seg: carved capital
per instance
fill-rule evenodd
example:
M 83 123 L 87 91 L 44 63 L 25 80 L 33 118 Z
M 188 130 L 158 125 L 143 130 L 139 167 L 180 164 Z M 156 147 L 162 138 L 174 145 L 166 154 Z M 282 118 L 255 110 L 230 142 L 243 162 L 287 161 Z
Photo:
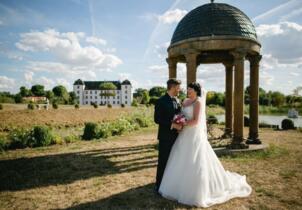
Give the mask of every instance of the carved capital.
M 166 61 L 169 66 L 176 66 L 177 64 L 177 59 L 175 58 L 167 58 Z
M 247 55 L 247 51 L 244 49 L 237 49 L 235 50 L 230 52 L 230 54 L 234 57 L 234 61 L 243 60 L 244 60 L 246 55 Z
M 249 56 L 248 59 L 250 61 L 250 65 L 252 66 L 256 65 L 260 65 L 259 64 L 262 58 L 262 55 L 255 55 L 253 56 Z

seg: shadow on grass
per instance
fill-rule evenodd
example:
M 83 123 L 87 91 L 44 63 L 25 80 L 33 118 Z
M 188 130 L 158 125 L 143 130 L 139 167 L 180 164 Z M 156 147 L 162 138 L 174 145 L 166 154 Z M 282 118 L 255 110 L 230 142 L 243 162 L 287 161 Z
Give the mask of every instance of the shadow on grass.
M 86 179 L 93 177 L 102 176 L 110 174 L 122 173 L 135 171 L 157 166 L 157 161 L 155 151 L 155 145 L 151 144 L 147 145 L 128 147 L 93 150 L 72 153 L 68 153 L 26 158 L 21 158 L 9 160 L 0 160 L 0 191 L 15 191 L 53 185 L 72 183 L 77 180 Z
M 69 210 L 92 209 L 168 209 L 175 209 L 176 207 L 184 209 L 190 207 L 183 205 L 179 204 L 176 202 L 165 199 L 161 197 L 153 192 L 154 184 L 147 184 L 149 185 L 142 186 L 125 191 L 100 200 L 85 203 L 77 205 L 67 208 Z

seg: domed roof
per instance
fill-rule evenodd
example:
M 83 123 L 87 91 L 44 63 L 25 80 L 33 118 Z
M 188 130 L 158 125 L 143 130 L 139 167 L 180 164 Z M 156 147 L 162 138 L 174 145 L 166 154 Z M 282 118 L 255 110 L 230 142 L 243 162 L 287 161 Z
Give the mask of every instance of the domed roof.
M 171 44 L 188 39 L 193 38 L 205 37 L 214 36 L 237 36 L 251 39 L 257 41 L 257 37 L 254 25 L 248 17 L 241 11 L 237 8 L 227 4 L 219 3 L 210 3 L 198 7 L 191 11 L 180 21 L 175 30 L 171 42 Z

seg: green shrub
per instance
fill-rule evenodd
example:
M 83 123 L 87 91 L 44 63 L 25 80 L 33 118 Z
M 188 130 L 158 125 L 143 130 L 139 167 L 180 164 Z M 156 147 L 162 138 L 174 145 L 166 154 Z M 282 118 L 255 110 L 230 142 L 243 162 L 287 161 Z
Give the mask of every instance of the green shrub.
M 39 104 L 36 104 L 36 108 L 39 109 L 40 108 Z
M 59 108 L 57 103 L 55 101 L 52 105 L 53 109 L 58 109 Z
M 3 110 L 3 106 L 4 105 L 0 104 L 0 110 Z
M 31 137 L 31 131 L 26 129 L 14 129 L 9 132 L 8 137 L 9 142 L 10 142 L 8 147 L 9 149 L 13 149 L 26 148 L 28 146 L 28 142 Z
M 78 140 L 78 136 L 74 135 L 68 135 L 70 136 L 65 136 L 64 139 L 65 143 L 70 143 L 74 142 Z
M 282 119 L 281 126 L 283 130 L 295 129 L 294 122 L 290 119 L 284 119 L 283 121 Z
M 107 105 L 108 108 L 112 108 L 112 105 L 110 104 Z
M 75 109 L 79 109 L 79 104 L 76 104 L 74 105 Z
M 121 104 L 121 107 L 124 108 L 125 106 L 125 104 Z
M 138 105 L 138 103 L 136 99 L 133 99 L 131 106 L 132 104 L 132 106 L 137 107 Z
M 134 130 L 134 126 L 127 120 L 122 118 L 111 124 L 111 132 L 112 136 L 119 135 L 123 134 L 125 132 Z
M 109 123 L 102 123 L 99 127 L 99 132 L 98 134 L 99 138 L 107 138 L 111 136 L 112 135 L 111 130 L 111 124 Z
M 244 116 L 244 126 L 247 127 L 249 126 L 249 122 L 250 122 L 248 117 L 246 116 Z
M 28 109 L 33 110 L 35 109 L 35 107 L 33 103 L 29 103 L 27 106 Z
M 96 138 L 100 137 L 99 136 L 99 128 L 97 124 L 96 123 L 88 122 L 89 123 L 85 123 L 84 132 L 83 136 L 81 137 L 85 140 L 90 140 Z
M 4 151 L 4 150 L 8 149 L 9 145 L 8 141 L 7 140 L 4 136 L 1 135 L 0 138 L 0 151 Z
M 98 104 L 97 103 L 93 103 L 93 106 L 96 110 L 98 108 Z
M 209 124 L 218 124 L 218 118 L 217 120 L 216 116 L 212 115 L 210 115 L 207 120 Z
M 54 137 L 51 132 L 49 128 L 44 126 L 35 126 L 31 132 L 30 139 L 29 137 L 27 145 L 31 147 L 34 147 L 47 146 L 53 143 Z

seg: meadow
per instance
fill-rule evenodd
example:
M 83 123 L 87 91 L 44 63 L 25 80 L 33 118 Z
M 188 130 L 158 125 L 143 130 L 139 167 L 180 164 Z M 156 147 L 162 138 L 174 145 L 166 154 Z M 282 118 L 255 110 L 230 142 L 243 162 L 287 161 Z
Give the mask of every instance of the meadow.
M 0 152 L 0 209 L 195 209 L 162 198 L 153 193 L 157 160 L 157 142 L 156 138 L 157 128 L 154 124 L 150 126 L 116 136 L 111 136 L 105 139 L 95 139 L 88 141 L 75 141 L 71 143 L 56 144 L 51 146 L 10 150 Z M 270 145 L 269 150 L 250 153 L 219 157 L 226 170 L 234 171 L 247 176 L 247 180 L 254 190 L 249 198 L 234 198 L 228 202 L 207 209 L 255 209 L 301 209 L 302 177 L 302 142 L 302 132 L 297 130 L 287 131 L 275 131 L 271 129 L 261 128 L 260 137 L 263 142 Z M 45 124 L 44 117 L 32 117 L 47 112 L 52 124 L 48 125 L 56 127 L 53 131 L 62 135 L 69 133 L 75 133 L 79 135 L 83 133 L 83 123 L 88 120 L 100 123 L 107 121 L 113 121 L 132 113 L 139 108 L 132 107 L 126 108 L 114 108 L 110 109 L 103 107 L 96 109 L 89 107 L 81 108 L 77 110 L 71 107 L 62 107 L 57 110 L 32 110 L 13 109 L 0 111 L 0 116 L 6 122 L 1 121 L 3 128 L 12 125 L 19 127 L 28 126 L 35 123 Z M 32 116 L 31 121 L 26 120 L 19 122 L 19 118 L 11 119 L 10 112 L 18 113 L 28 119 Z M 92 113 L 86 118 L 86 111 Z M 75 117 L 76 113 L 81 113 L 81 116 Z M 245 128 L 245 136 L 249 130 Z M 151 117 L 153 112 L 147 112 Z M 1 133 L 7 133 L 4 129 Z M 61 119 L 64 114 L 66 118 Z M 151 106 L 148 110 L 152 110 Z

